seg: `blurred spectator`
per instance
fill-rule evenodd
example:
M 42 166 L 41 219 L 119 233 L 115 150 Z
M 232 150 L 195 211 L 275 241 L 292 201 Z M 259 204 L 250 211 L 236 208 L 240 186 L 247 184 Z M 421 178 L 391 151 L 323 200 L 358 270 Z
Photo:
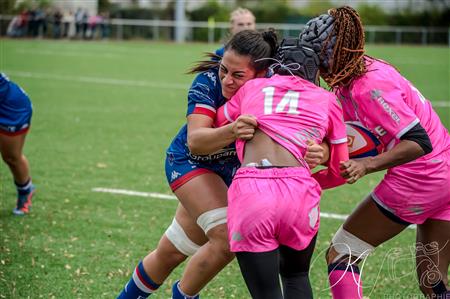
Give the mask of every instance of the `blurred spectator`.
M 110 17 L 109 12 L 102 12 L 101 14 L 102 18 L 102 22 L 100 23 L 101 37 L 103 39 L 108 38 L 110 33 Z
M 256 27 L 256 21 L 255 17 L 251 11 L 245 8 L 238 7 L 238 8 L 231 12 L 230 17 L 230 31 L 231 35 L 233 35 L 243 30 L 254 30 Z
M 28 35 L 33 37 L 37 37 L 38 33 L 37 14 L 37 8 L 34 4 L 33 7 L 29 10 L 28 17 Z
M 80 37 L 81 36 L 83 21 L 83 16 L 84 12 L 83 12 L 82 8 L 78 8 L 75 13 L 75 21 L 76 37 Z
M 76 32 L 75 25 L 75 17 L 72 11 L 67 12 L 67 10 L 64 14 L 63 12 L 63 16 L 62 23 L 63 21 L 64 31 L 63 35 L 64 37 L 73 38 L 75 35 L 75 30 Z
M 62 20 L 63 16 L 60 10 L 61 9 L 56 9 L 53 15 L 53 38 L 58 39 L 61 37 L 62 29 L 61 31 Z
M 254 30 L 256 27 L 256 21 L 255 17 L 251 11 L 245 8 L 238 7 L 238 8 L 232 11 L 230 15 L 230 32 L 231 36 L 232 36 L 240 31 L 249 29 Z M 224 53 L 224 46 L 215 51 L 215 54 L 222 57 Z
M 88 24 L 89 15 L 87 11 L 85 9 L 82 13 L 82 36 L 83 38 L 87 38 Z
M 99 15 L 93 15 L 88 18 L 88 38 L 95 39 L 96 37 L 97 32 L 97 28 L 100 23 L 102 23 L 102 17 Z
M 47 15 L 45 11 L 41 8 L 37 8 L 35 13 L 36 25 L 37 35 L 40 36 L 45 36 L 47 31 Z
M 20 16 L 14 16 L 12 20 L 10 22 L 7 28 L 7 36 L 12 37 L 20 37 L 21 35 L 21 27 L 20 29 L 21 21 Z

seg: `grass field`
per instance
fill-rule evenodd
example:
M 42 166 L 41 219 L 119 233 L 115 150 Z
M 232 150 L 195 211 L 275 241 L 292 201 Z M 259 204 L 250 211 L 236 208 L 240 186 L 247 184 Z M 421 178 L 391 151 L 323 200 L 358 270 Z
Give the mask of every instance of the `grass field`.
M 11 211 L 15 204 L 15 191 L 10 174 L 4 163 L 0 163 L 0 298 L 114 298 L 126 282 L 139 259 L 156 246 L 159 238 L 171 221 L 177 201 L 93 192 L 93 188 L 102 187 L 171 194 L 164 176 L 164 158 L 166 148 L 179 128 L 185 121 L 186 93 L 193 76 L 183 74 L 192 63 L 200 58 L 203 51 L 214 50 L 218 45 L 194 44 L 181 45 L 144 42 L 113 42 L 37 41 L 0 40 L 0 68 L 29 93 L 34 105 L 32 128 L 27 141 L 25 152 L 31 163 L 33 180 L 38 187 L 31 215 L 22 218 L 12 216 Z M 393 63 L 432 102 L 446 127 L 450 128 L 449 48 L 378 46 L 368 48 L 368 53 Z M 363 273 L 366 298 L 408 298 L 421 296 L 416 281 L 414 255 L 415 229 L 409 229 L 383 245 L 368 259 Z M 321 210 L 328 213 L 349 214 L 354 206 L 365 196 L 382 176 L 370 175 L 357 184 L 324 192 Z M 342 223 L 340 219 L 322 218 L 315 259 L 311 268 L 311 279 L 316 298 L 330 298 L 323 254 L 333 234 Z M 250 298 L 234 261 L 214 279 L 202 293 L 202 298 Z M 152 298 L 170 298 L 170 284 L 180 276 L 183 268 L 179 267 Z

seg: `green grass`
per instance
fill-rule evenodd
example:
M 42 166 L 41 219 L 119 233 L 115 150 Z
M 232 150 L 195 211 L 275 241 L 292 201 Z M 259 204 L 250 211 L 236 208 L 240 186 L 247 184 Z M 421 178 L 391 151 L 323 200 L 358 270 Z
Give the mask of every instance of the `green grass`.
M 186 95 L 192 76 L 183 74 L 190 65 L 201 57 L 202 52 L 213 50 L 219 45 L 193 44 L 182 45 L 144 42 L 92 42 L 0 40 L 0 70 L 6 72 L 30 94 L 34 107 L 32 129 L 28 137 L 25 152 L 31 163 L 33 179 L 38 188 L 31 215 L 21 218 L 10 215 L 15 203 L 15 192 L 10 174 L 4 163 L 0 163 L 0 298 L 111 298 L 118 294 L 139 259 L 153 249 L 170 222 L 175 210 L 176 201 L 94 193 L 90 190 L 95 187 L 106 187 L 171 194 L 164 177 L 164 153 L 173 136 L 185 121 Z M 366 296 L 372 298 L 379 298 L 387 295 L 418 296 L 412 251 L 416 232 L 409 229 L 383 245 L 367 261 L 365 275 Z M 367 48 L 370 54 L 392 62 L 429 100 L 449 103 L 449 48 L 376 46 Z M 325 192 L 321 208 L 325 212 L 348 214 L 379 180 L 382 175 L 371 175 L 357 184 Z M 314 261 L 311 271 L 311 278 L 316 298 L 329 298 L 323 252 L 342 221 L 323 218 Z M 202 298 L 248 298 L 248 293 L 240 275 L 237 265 L 234 261 L 214 279 L 202 293 Z M 153 298 L 169 298 L 171 282 L 180 277 L 183 267 L 178 268 Z M 435 108 L 445 125 L 450 128 L 449 107 Z M 128 81 L 105 81 L 103 78 Z

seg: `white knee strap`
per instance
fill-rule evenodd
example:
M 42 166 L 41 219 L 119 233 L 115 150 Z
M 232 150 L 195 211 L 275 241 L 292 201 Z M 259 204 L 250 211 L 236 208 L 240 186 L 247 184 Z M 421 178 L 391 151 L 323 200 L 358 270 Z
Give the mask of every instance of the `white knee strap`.
M 368 243 L 360 239 L 354 235 L 343 229 L 342 225 L 338 230 L 334 236 L 332 240 L 332 246 L 339 255 L 332 261 L 333 263 L 337 261 L 342 257 L 346 255 L 350 255 L 354 257 L 358 258 L 358 260 L 362 260 L 366 258 L 374 249 L 374 247 Z
M 227 222 L 227 207 L 223 207 L 208 211 L 200 215 L 197 220 L 197 224 L 204 230 L 205 234 L 211 229 L 221 224 L 223 224 Z
M 171 224 L 167 229 L 165 233 L 166 236 L 175 247 L 182 253 L 187 256 L 191 256 L 201 247 L 192 241 L 191 241 L 184 231 L 175 218 L 174 218 Z

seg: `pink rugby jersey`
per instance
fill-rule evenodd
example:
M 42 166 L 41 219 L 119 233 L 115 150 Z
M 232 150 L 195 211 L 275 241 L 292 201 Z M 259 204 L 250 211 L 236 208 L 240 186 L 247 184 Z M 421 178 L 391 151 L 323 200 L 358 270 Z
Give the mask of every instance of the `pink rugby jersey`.
M 270 78 L 259 78 L 249 81 L 223 106 L 217 111 L 216 124 L 221 125 L 225 124 L 224 117 L 229 122 L 236 120 L 240 115 L 247 114 L 253 115 L 257 118 L 258 128 L 288 150 L 306 167 L 303 157 L 306 151 L 306 142 L 311 139 L 320 144 L 325 137 L 330 144 L 330 164 L 328 169 L 323 170 L 319 173 L 313 174 L 323 188 L 329 188 L 342 184 L 346 181 L 339 176 L 339 161 L 348 160 L 348 154 L 346 130 L 342 117 L 342 112 L 333 94 L 299 77 L 274 75 Z M 236 144 L 238 157 L 242 162 L 244 151 L 245 141 L 237 139 Z
M 353 81 L 349 86 L 339 88 L 335 91 L 342 106 L 345 121 L 358 121 L 376 135 L 384 145 L 386 150 L 391 149 L 400 142 L 400 137 L 407 132 L 419 122 L 428 134 L 433 148 L 432 152 L 418 159 L 420 160 L 433 158 L 443 152 L 450 149 L 450 135 L 433 109 L 430 102 L 407 80 L 393 67 L 385 62 L 365 56 L 367 69 L 367 73 Z

